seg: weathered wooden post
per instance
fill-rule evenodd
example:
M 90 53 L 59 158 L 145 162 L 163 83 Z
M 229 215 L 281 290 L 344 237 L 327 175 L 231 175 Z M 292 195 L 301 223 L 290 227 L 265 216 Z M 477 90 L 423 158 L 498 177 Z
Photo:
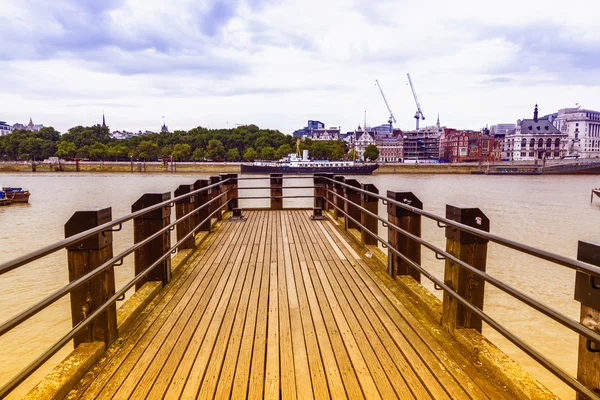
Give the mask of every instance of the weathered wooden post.
M 221 209 L 223 198 L 214 201 L 211 205 L 210 210 L 211 208 L 211 213 L 217 211 L 215 217 L 218 221 L 222 221 L 222 211 Z M 222 185 L 221 185 L 211 188 L 211 200 L 217 197 L 221 194 Z M 208 179 L 210 179 L 210 184 L 212 185 L 220 182 L 221 178 L 218 176 L 212 176 Z
M 392 224 L 416 236 L 421 237 L 421 215 L 414 212 L 388 202 L 387 210 L 388 212 L 388 221 Z M 392 247 L 412 261 L 421 265 L 421 245 L 389 226 L 388 229 L 388 240 Z M 388 250 L 388 273 L 393 277 L 400 275 L 408 275 L 413 277 L 418 282 L 422 281 L 420 272 L 396 254 Z M 388 191 L 386 196 L 390 199 L 419 209 L 423 209 L 423 203 L 411 192 L 404 192 Z
M 333 190 L 333 184 L 334 183 L 329 180 L 334 178 L 334 174 L 332 173 L 324 173 L 320 174 L 324 177 L 323 182 L 323 192 L 325 197 L 328 201 L 324 200 L 324 210 L 329 210 L 333 209 L 333 207 L 330 202 L 333 202 L 333 198 L 335 196 L 329 191 Z
M 203 231 L 211 232 L 211 224 L 210 220 L 202 224 L 200 223 L 209 217 L 210 213 L 211 207 L 207 206 L 200 208 L 200 207 L 205 205 L 209 201 L 210 197 L 210 189 L 201 192 L 195 195 L 194 204 L 194 208 L 199 209 L 196 213 L 194 217 L 194 227 L 197 227 L 196 232 Z M 206 179 L 201 180 L 197 180 L 194 184 L 194 190 L 204 188 L 210 185 L 210 181 Z
M 583 272 L 576 272 L 575 293 L 574 298 L 581 303 L 580 314 L 580 320 L 581 324 L 600 333 L 600 276 L 596 275 L 589 275 Z M 600 393 L 600 344 L 580 336 L 579 338 L 577 379 L 593 392 Z M 600 267 L 600 244 L 578 241 L 578 248 L 577 259 L 584 262 Z M 586 398 L 578 394 L 578 399 L 584 400 Z
M 449 226 L 445 230 L 447 240 L 446 245 L 446 251 L 468 264 L 481 271 L 486 271 L 487 240 Z M 449 260 L 446 260 L 444 278 L 444 282 L 452 287 L 455 292 L 479 309 L 483 309 L 484 293 L 484 280 Z M 455 329 L 468 328 L 474 329 L 481 333 L 482 327 L 482 322 L 481 318 L 456 301 L 453 297 L 444 292 L 443 303 L 442 324 L 444 328 L 451 332 Z M 490 221 L 479 208 L 462 207 L 446 205 L 446 218 L 484 231 L 489 233 Z
M 353 205 L 356 204 L 360 204 L 361 200 L 360 192 L 357 191 L 349 187 L 345 187 L 344 193 L 345 197 L 348 201 L 344 201 L 344 209 L 345 213 L 344 222 L 345 220 L 344 227 L 346 230 L 351 229 L 356 229 L 361 230 L 361 229 L 358 223 L 354 221 L 361 221 L 361 213 L 359 209 Z M 355 179 L 346 179 L 345 183 L 353 187 L 360 188 L 360 183 Z M 354 220 L 352 220 L 348 217 L 352 217 Z
M 231 211 L 234 209 L 238 208 L 238 203 L 239 205 L 238 198 L 238 174 L 232 174 L 228 174 L 229 184 L 228 182 L 229 193 L 228 197 L 229 201 L 228 206 L 228 210 Z
M 97 234 L 67 247 L 67 252 L 69 272 L 69 280 L 74 281 L 98 267 L 113 257 L 112 236 L 112 231 L 108 230 Z M 97 309 L 109 298 L 115 294 L 115 287 L 114 268 L 110 267 L 70 293 L 72 320 L 74 326 L 81 322 L 91 313 Z M 104 342 L 107 347 L 117 338 L 116 304 L 113 303 L 79 334 L 74 337 L 74 344 L 76 348 L 80 343 L 97 341 Z M 111 208 L 75 212 L 65 225 L 65 237 L 69 237 L 111 221 Z
M 283 198 L 280 196 L 283 196 L 283 179 L 281 173 L 270 173 L 270 206 L 271 210 L 283 210 Z
M 229 190 L 232 186 L 230 181 L 228 180 L 229 176 L 229 174 L 225 173 L 221 173 L 220 175 L 219 173 L 220 181 L 224 183 L 222 183 L 220 189 L 220 193 L 226 193 L 222 198 L 221 205 L 223 205 L 227 204 L 227 210 L 229 210 L 229 201 L 231 194 Z
M 321 210 L 325 209 L 325 199 L 324 201 L 325 193 L 325 187 L 324 189 L 325 181 L 323 178 L 323 174 L 316 173 L 313 177 L 314 193 L 314 208 L 320 208 Z
M 171 209 L 168 205 L 135 218 L 134 219 L 134 243 L 138 243 L 170 224 Z M 171 245 L 170 232 L 168 231 L 161 235 L 135 251 L 134 262 L 135 260 L 135 274 L 136 276 L 146 269 L 155 262 L 167 252 Z M 170 280 L 171 275 L 170 262 L 170 257 L 157 266 L 143 279 L 136 284 L 136 291 L 147 281 L 161 281 L 165 286 Z M 168 191 L 167 193 L 148 193 L 141 196 L 132 206 L 132 213 L 148 207 L 171 199 L 171 195 Z
M 361 215 L 360 222 L 367 229 L 361 229 L 361 243 L 363 246 L 368 245 L 377 245 L 377 241 L 376 237 L 367 232 L 367 230 L 377 235 L 378 233 L 378 219 L 359 209 Z M 360 201 L 361 206 L 373 214 L 378 215 L 378 210 L 379 200 L 377 197 L 371 196 L 365 193 L 361 193 L 360 195 L 361 203 Z M 375 185 L 371 184 L 361 184 L 361 189 L 375 194 L 379 194 L 379 191 Z
M 333 177 L 336 182 L 334 185 L 334 189 L 335 195 L 332 194 L 334 200 L 333 202 L 335 206 L 334 209 L 334 218 L 337 220 L 344 217 L 343 211 L 344 209 L 344 203 L 343 199 L 344 195 L 344 186 L 340 185 L 340 183 L 345 183 L 345 177 L 337 175 Z
M 175 207 L 176 215 L 176 220 L 191 212 L 194 208 L 194 196 L 189 196 L 181 200 L 176 201 Z M 176 235 L 178 243 L 183 238 L 192 231 L 194 224 L 195 218 L 194 214 L 178 224 L 176 228 Z M 181 185 L 174 191 L 174 196 L 176 197 L 193 192 L 194 185 Z M 193 234 L 181 243 L 178 249 L 195 249 L 195 240 Z

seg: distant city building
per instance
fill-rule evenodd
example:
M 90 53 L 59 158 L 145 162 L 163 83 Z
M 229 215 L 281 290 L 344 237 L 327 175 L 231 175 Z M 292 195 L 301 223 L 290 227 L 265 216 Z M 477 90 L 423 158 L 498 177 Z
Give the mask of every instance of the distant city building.
M 402 131 L 399 129 L 394 129 L 392 133 L 379 134 L 373 129 L 363 130 L 363 128 L 359 126 L 353 133 L 352 137 L 353 149 L 357 152 L 357 159 L 364 160 L 364 153 L 368 145 L 375 145 L 379 151 L 379 157 L 377 161 L 382 162 L 402 162 L 403 146 L 403 140 Z
M 418 130 L 406 131 L 403 132 L 403 160 L 440 160 L 440 135 L 439 118 L 438 120 L 438 125 L 422 128 Z
M 116 130 L 118 131 L 114 131 L 110 134 L 113 138 L 118 139 L 128 139 L 137 136 L 142 136 L 154 133 L 154 132 L 146 130 L 147 131 L 142 132 L 141 130 L 137 132 L 122 131 Z
M 0 121 L 0 136 L 3 136 L 9 134 L 13 131 L 13 127 L 5 122 L 4 121 Z
M 293 136 L 298 137 L 310 137 L 312 130 L 318 130 L 323 129 L 325 128 L 325 124 L 319 121 L 313 120 L 308 120 L 307 124 L 304 128 L 297 130 L 293 132 Z
M 364 160 L 364 152 L 367 146 L 371 145 L 375 145 L 374 132 L 367 131 L 363 130 L 359 125 L 358 128 L 354 132 L 354 145 L 353 147 L 357 154 L 357 159 Z
M 561 133 L 566 133 L 568 136 L 566 147 L 566 155 L 580 156 L 582 158 L 600 158 L 600 112 L 586 109 L 583 109 L 579 108 L 567 108 L 559 110 L 558 112 L 547 116 L 550 121 Z
M 25 127 L 26 130 L 36 132 L 40 130 L 44 126 L 41 124 L 33 124 L 32 118 L 31 117 L 29 123 Z
M 327 141 L 340 139 L 341 132 L 340 131 L 340 127 L 331 127 L 328 129 L 311 129 L 311 133 L 307 136 L 313 140 Z
M 512 123 L 500 123 L 498 124 L 493 125 L 489 128 L 490 130 L 490 134 L 492 135 L 501 134 L 505 135 L 516 127 L 516 124 Z
M 558 159 L 567 154 L 568 134 L 556 128 L 551 121 L 552 117 L 546 116 L 538 119 L 538 108 L 536 103 L 534 111 L 533 119 L 528 119 L 518 120 L 515 129 L 506 134 L 505 139 L 505 149 L 508 160 L 525 161 L 540 159 Z
M 491 134 L 491 131 L 485 128 L 480 131 L 466 130 L 459 130 L 451 128 L 444 128 L 440 146 L 440 159 L 454 163 L 461 162 L 484 161 L 500 161 L 502 157 L 502 141 Z
M 102 121 L 102 127 L 107 127 L 105 120 L 105 116 L 103 112 Z
M 167 133 L 169 132 L 168 128 L 164 122 L 163 123 L 161 127 L 161 133 Z
M 13 130 L 25 130 L 26 128 L 26 126 L 20 123 L 15 123 L 13 126 Z
M 378 134 L 384 134 L 382 135 L 390 134 L 390 124 L 388 123 L 370 128 L 370 129 L 367 126 L 367 129 L 371 130 L 375 131 Z

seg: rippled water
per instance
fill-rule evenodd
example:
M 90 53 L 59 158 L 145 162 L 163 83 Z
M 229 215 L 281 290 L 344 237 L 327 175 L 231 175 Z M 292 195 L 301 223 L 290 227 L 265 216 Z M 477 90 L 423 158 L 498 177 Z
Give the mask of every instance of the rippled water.
M 575 257 L 578 239 L 600 243 L 600 201 L 589 202 L 591 188 L 600 186 L 600 176 L 560 176 L 530 177 L 451 175 L 376 175 L 371 177 L 357 177 L 358 181 L 374 183 L 383 194 L 388 190 L 412 191 L 421 199 L 426 210 L 444 215 L 446 204 L 477 206 L 491 219 L 491 232 L 531 245 L 571 257 Z M 0 174 L 0 184 L 29 188 L 32 193 L 30 204 L 0 207 L 0 263 L 51 243 L 64 237 L 64 224 L 75 211 L 112 206 L 113 218 L 130 212 L 131 204 L 144 193 L 172 191 L 180 184 L 188 184 L 206 176 L 195 174 L 168 175 L 164 174 L 5 174 Z M 579 313 L 579 304 L 573 301 L 574 272 L 558 266 L 490 244 L 488 254 L 488 272 L 577 320 Z M 577 336 L 489 285 L 486 289 L 485 311 L 572 374 L 576 373 Z M 0 383 L 4 383 L 67 332 L 71 326 L 68 296 L 0 338 Z M 0 321 L 4 321 L 68 282 L 65 251 L 61 251 L 0 277 Z M 573 392 L 504 339 L 489 327 L 484 327 L 484 333 L 508 354 L 519 362 L 558 395 L 564 398 L 573 397 Z M 15 397 L 22 395 L 54 365 L 68 354 L 72 346 L 67 346 L 14 393 Z M 445 246 L 444 232 L 434 223 L 423 221 L 423 236 L 439 246 Z M 122 231 L 115 234 L 114 253 L 131 245 L 132 224 L 125 224 Z M 438 261 L 428 250 L 423 250 L 423 264 L 438 277 L 443 277 L 443 261 Z M 117 288 L 133 277 L 132 261 L 129 257 L 122 266 L 116 268 Z M 312 199 L 285 200 L 285 206 L 311 206 Z M 268 200 L 242 201 L 242 207 L 268 205 Z M 265 181 L 245 181 L 240 186 L 265 186 Z M 242 191 L 240 195 L 267 195 L 268 191 Z M 380 205 L 380 214 L 385 215 L 385 208 Z M 297 184 L 309 183 L 300 179 Z M 433 289 L 427 281 L 425 287 Z

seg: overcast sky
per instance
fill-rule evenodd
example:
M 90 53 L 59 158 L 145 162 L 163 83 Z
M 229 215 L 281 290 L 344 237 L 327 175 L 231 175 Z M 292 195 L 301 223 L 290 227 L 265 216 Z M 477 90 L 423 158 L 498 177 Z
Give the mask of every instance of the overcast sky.
M 422 124 L 434 124 L 438 113 L 444 126 L 473 129 L 530 116 L 537 101 L 542 115 L 579 103 L 588 108 L 600 110 L 600 1 L 582 0 L 570 4 L 553 0 L 512 0 L 492 1 L 470 0 L 347 0 L 233 0 L 229 1 L 177 0 L 1 0 L 0 5 L 0 120 L 26 123 L 31 115 L 35 122 L 64 131 L 75 125 L 90 125 L 101 122 L 103 109 L 111 130 L 158 130 L 164 115 L 170 130 L 205 126 L 216 128 L 251 123 L 289 133 L 305 125 L 309 118 L 350 131 L 363 122 L 365 109 L 369 126 L 384 123 L 389 115 L 374 81 L 379 79 L 401 129 L 413 129 L 416 108 L 405 73 L 410 72 L 426 119 Z

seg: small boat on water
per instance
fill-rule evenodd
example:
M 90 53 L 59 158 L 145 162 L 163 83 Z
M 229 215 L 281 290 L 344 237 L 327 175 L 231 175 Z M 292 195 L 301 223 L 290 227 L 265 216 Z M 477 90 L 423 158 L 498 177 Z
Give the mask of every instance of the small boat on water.
M 374 170 L 378 168 L 377 164 L 356 163 L 351 161 L 310 160 L 306 151 L 302 158 L 296 154 L 290 154 L 277 162 L 261 161 L 255 162 L 251 164 L 241 164 L 241 173 L 267 174 L 272 173 L 295 174 L 333 173 L 343 175 L 370 175 Z
M 591 198 L 590 200 L 592 203 L 594 195 L 598 196 L 600 199 L 600 187 L 598 188 L 592 189 Z
M 30 192 L 21 188 L 6 187 L 2 187 L 2 191 L 4 195 L 3 199 L 4 198 L 13 203 L 28 203 L 29 198 L 30 196 Z

